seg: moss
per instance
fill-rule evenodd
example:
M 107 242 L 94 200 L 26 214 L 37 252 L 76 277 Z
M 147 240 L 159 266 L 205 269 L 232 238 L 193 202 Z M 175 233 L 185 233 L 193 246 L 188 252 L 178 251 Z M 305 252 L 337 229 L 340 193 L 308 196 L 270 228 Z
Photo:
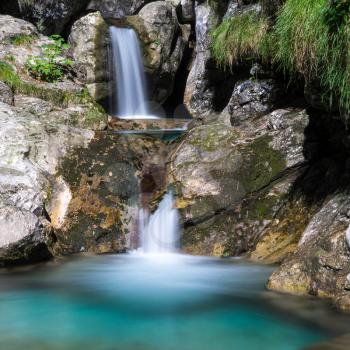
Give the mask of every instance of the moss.
M 285 159 L 280 152 L 271 148 L 269 144 L 273 138 L 269 136 L 264 136 L 257 139 L 249 145 L 247 151 L 250 155 L 251 159 L 242 167 L 240 177 L 243 186 L 247 192 L 253 192 L 258 190 L 269 184 L 272 180 L 280 174 L 286 167 Z
M 268 28 L 268 20 L 264 17 L 259 17 L 255 11 L 251 11 L 225 20 L 216 28 L 211 33 L 213 43 L 212 44 L 212 49 L 213 55 L 217 63 L 223 67 L 228 66 L 232 67 L 243 60 L 260 57 L 261 53 L 260 49 Z

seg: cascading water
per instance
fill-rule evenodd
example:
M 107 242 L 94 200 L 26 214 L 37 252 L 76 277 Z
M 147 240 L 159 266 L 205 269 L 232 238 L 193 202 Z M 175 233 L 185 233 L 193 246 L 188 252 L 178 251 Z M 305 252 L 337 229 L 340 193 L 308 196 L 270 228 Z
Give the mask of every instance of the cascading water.
M 139 222 L 139 229 L 141 236 L 142 247 L 142 252 L 147 253 L 171 253 L 176 251 L 179 235 L 179 215 L 178 211 L 174 206 L 174 195 L 170 192 L 164 196 L 157 209 L 152 215 L 148 215 L 145 209 L 141 209 L 139 215 L 140 215 Z
M 114 77 L 113 82 L 113 93 L 111 107 L 112 114 L 125 119 L 147 119 L 156 117 L 149 115 L 147 104 L 147 97 L 144 68 L 142 62 L 139 42 L 134 30 L 127 28 L 110 27 L 110 34 L 112 46 L 111 64 L 112 68 L 111 70 Z

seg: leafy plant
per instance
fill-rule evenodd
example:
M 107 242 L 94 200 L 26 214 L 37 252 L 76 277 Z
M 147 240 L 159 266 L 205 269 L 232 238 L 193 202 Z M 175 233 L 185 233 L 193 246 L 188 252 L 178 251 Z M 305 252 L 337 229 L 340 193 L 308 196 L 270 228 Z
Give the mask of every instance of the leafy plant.
M 26 63 L 26 67 L 29 72 L 34 78 L 45 81 L 50 82 L 55 82 L 61 80 L 65 74 L 69 72 L 72 67 L 74 62 L 70 59 L 67 58 L 62 54 L 70 48 L 69 44 L 65 43 L 64 39 L 58 35 L 53 35 L 49 37 L 52 41 L 52 43 L 43 45 L 42 48 L 43 52 L 43 56 L 33 56 L 29 57 Z

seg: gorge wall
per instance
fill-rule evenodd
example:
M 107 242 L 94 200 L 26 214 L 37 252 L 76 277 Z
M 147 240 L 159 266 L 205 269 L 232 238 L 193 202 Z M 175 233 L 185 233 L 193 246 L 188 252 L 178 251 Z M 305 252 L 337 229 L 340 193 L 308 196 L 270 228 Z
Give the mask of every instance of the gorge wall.
M 333 106 L 329 105 L 323 91 L 330 88 L 324 81 L 317 81 L 297 57 L 291 64 L 296 71 L 281 71 L 266 36 L 282 23 L 284 11 L 296 1 L 203 1 L 181 0 L 157 1 L 125 0 L 77 1 L 73 2 L 44 0 L 34 2 L 17 0 L 0 4 L 0 204 L 0 265 L 38 261 L 57 255 L 84 252 L 125 252 L 130 245 L 138 198 L 138 187 L 143 175 L 157 162 L 157 154 L 162 154 L 162 161 L 166 166 L 166 184 L 155 184 L 157 195 L 151 199 L 156 203 L 169 185 L 175 190 L 184 226 L 182 245 L 184 252 L 217 256 L 247 256 L 256 261 L 282 264 L 270 278 L 268 287 L 278 291 L 332 298 L 342 309 L 350 310 L 350 238 L 347 232 L 350 221 L 349 193 L 350 157 L 347 111 L 340 97 L 345 95 L 334 86 Z M 188 131 L 177 141 L 163 141 L 145 136 L 127 138 L 111 133 L 118 127 L 101 106 L 106 105 L 109 97 L 108 51 L 109 43 L 108 28 L 110 24 L 133 27 L 139 36 L 152 100 L 158 106 L 162 104 L 193 118 Z M 28 57 L 43 54 L 43 46 L 50 43 L 49 34 L 61 34 L 71 46 L 61 54 L 75 63 L 58 82 L 44 82 L 37 79 L 27 70 Z M 303 60 L 310 61 L 311 52 L 304 52 Z M 314 11 L 309 2 L 304 11 Z M 328 1 L 317 1 L 326 8 Z

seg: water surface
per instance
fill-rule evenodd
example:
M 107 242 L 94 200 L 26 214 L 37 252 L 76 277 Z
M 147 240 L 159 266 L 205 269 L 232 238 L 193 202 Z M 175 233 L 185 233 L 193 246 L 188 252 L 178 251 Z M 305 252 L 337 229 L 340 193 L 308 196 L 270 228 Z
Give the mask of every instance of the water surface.
M 265 291 L 264 285 L 272 271 L 272 267 L 256 265 L 239 260 L 224 260 L 174 255 L 159 256 L 130 255 L 118 256 L 109 255 L 78 258 L 58 263 L 51 263 L 29 271 L 9 271 L 0 275 L 0 349 L 18 349 L 35 350 L 48 349 L 145 350 L 224 350 L 228 349 L 263 350 L 290 350 L 299 349 L 342 332 L 331 319 L 341 319 L 326 305 L 314 300 L 281 296 Z M 350 325 L 347 318 L 338 322 L 346 328 Z M 320 318 L 329 318 L 328 322 L 320 322 Z

